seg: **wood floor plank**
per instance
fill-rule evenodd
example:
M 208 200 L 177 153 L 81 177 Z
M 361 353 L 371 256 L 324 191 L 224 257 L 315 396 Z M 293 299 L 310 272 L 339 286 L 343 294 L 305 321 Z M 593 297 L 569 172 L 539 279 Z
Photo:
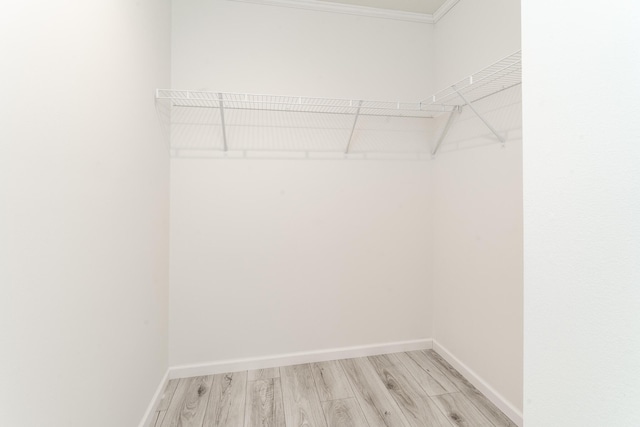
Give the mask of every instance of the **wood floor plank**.
M 342 367 L 338 361 L 330 361 L 328 362 L 312 363 L 311 367 L 317 388 L 320 400 L 325 401 L 350 398 L 354 397 L 353 392 Z
M 245 402 L 247 391 L 247 371 L 230 373 L 214 375 L 208 404 L 204 419 L 204 425 L 208 427 L 220 427 L 224 426 L 233 427 L 241 426 L 244 424 L 245 406 Z
M 180 379 L 166 414 L 161 424 L 161 427 L 201 427 L 202 425 L 211 387 L 213 380 L 213 376 L 205 376 Z
M 419 385 L 416 380 L 394 355 L 382 355 L 378 356 L 373 356 L 368 358 L 380 378 L 403 412 L 406 418 L 412 427 L 422 427 L 426 426 L 441 427 L 452 427 L 452 425 L 436 405 Z
M 396 356 L 401 364 L 407 369 L 420 385 L 427 395 L 432 396 L 454 392 L 458 391 L 448 379 L 442 384 L 426 370 L 422 368 L 419 364 L 405 353 L 397 353 Z
M 456 386 L 496 427 L 517 427 L 517 425 L 511 420 L 461 374 L 446 361 L 436 352 L 432 350 L 423 351 L 431 361 L 444 373 L 445 373 Z
M 456 426 L 463 427 L 493 427 L 493 425 L 462 392 L 447 394 L 431 397 L 434 401 L 451 422 Z
M 408 427 L 437 426 L 482 427 L 486 426 L 518 427 L 476 388 L 437 353 L 429 350 L 390 355 L 260 370 L 230 374 L 172 380 L 168 382 L 150 425 L 154 427 L 209 427 L 213 426 L 254 427 Z M 249 377 L 258 379 L 249 382 Z
M 370 425 L 367 422 L 360 406 L 355 398 L 333 400 L 322 402 L 322 406 L 324 411 L 325 417 L 327 421 L 328 427 L 366 427 Z
M 245 416 L 245 427 L 285 427 L 284 411 L 283 407 L 281 386 L 279 377 L 248 382 L 246 407 Z
M 179 383 L 179 379 L 173 379 L 168 381 L 157 409 L 158 412 L 167 410 L 170 404 L 172 398 Z
M 248 381 L 253 381 L 265 379 L 276 378 L 280 378 L 280 372 L 278 367 L 274 368 L 268 368 L 264 369 L 252 370 L 248 371 Z
M 381 380 L 378 377 L 370 362 L 365 358 L 341 360 L 341 364 L 349 380 L 356 398 L 361 407 L 366 419 L 371 427 L 385 427 L 408 426 L 408 423 L 394 399 L 390 396 Z
M 326 427 L 326 423 L 314 381 L 310 366 L 307 364 L 301 365 L 282 367 L 280 370 L 285 418 L 287 427 L 298 427 L 302 426 L 309 427 Z
M 413 351 L 409 352 L 396 354 L 406 368 L 410 371 L 429 395 L 432 396 L 459 391 L 454 382 L 450 380 L 449 376 L 442 372 L 427 355 L 420 351 Z

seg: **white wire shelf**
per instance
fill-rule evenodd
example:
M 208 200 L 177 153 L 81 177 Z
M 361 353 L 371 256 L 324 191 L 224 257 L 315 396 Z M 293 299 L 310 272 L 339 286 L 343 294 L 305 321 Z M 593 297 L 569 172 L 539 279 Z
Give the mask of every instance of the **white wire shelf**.
M 156 89 L 156 104 L 159 116 L 168 136 L 170 148 L 179 154 L 187 150 L 193 151 L 242 152 L 252 151 L 271 152 L 338 153 L 347 155 L 376 153 L 427 154 L 434 156 L 463 107 L 467 107 L 474 112 L 501 142 L 506 142 L 504 137 L 471 104 L 521 84 L 521 52 L 516 52 L 422 101 L 416 102 L 394 102 L 251 94 L 205 91 Z M 449 113 L 449 118 L 439 136 L 435 139 L 436 121 L 430 120 L 444 113 Z
M 446 106 L 435 106 L 420 102 L 409 103 L 405 102 L 373 101 L 301 97 L 269 95 L 263 95 L 201 91 L 158 89 L 156 93 L 156 100 L 170 100 L 175 107 L 212 108 L 230 110 L 242 110 L 267 111 L 317 113 L 324 114 L 339 114 L 367 116 L 401 117 L 416 118 L 431 118 L 438 114 L 453 110 Z
M 475 102 L 520 84 L 522 71 L 521 51 L 518 51 L 471 75 L 448 87 L 436 93 L 430 98 L 422 101 L 429 105 L 438 108 L 457 106 Z

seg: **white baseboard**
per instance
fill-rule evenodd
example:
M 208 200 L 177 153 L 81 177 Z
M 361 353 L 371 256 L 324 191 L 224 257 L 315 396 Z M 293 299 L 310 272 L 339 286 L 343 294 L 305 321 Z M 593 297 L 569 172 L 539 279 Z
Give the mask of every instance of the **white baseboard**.
M 481 392 L 494 404 L 516 424 L 520 427 L 523 427 L 523 413 L 513 405 L 499 393 L 486 381 L 434 339 L 433 339 L 433 350 L 435 351 Z
M 168 382 L 169 378 L 169 371 L 167 370 L 164 375 L 160 382 L 152 399 L 149 404 L 141 421 L 138 427 L 154 427 L 150 424 L 154 419 L 155 412 L 161 400 L 164 391 Z
M 175 366 L 169 368 L 168 375 L 169 379 L 183 378 L 258 369 L 262 369 L 300 364 L 368 356 L 434 348 L 432 339 L 421 339 L 416 340 L 358 346 L 283 354 L 259 357 L 227 360 L 196 364 Z
M 444 347 L 436 341 L 431 339 L 420 339 L 416 340 L 329 349 L 250 358 L 235 359 L 170 367 L 162 379 L 138 427 L 150 427 L 164 390 L 169 379 L 184 378 L 257 369 L 262 369 L 300 364 L 369 356 L 417 350 L 433 349 L 457 370 L 515 423 L 521 427 L 523 423 L 523 413 L 516 408 L 481 377 Z

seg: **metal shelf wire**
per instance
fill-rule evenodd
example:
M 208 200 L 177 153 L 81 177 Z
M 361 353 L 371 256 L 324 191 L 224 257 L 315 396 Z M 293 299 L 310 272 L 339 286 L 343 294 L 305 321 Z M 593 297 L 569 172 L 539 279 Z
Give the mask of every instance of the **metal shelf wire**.
M 521 51 L 518 51 L 471 75 L 448 87 L 436 93 L 431 98 L 422 101 L 433 107 L 447 107 L 464 105 L 467 102 L 462 101 L 460 94 L 470 103 L 472 103 L 520 84 L 522 71 Z
M 404 117 L 417 118 L 431 118 L 440 113 L 452 110 L 445 106 L 433 106 L 420 102 L 411 103 L 405 102 L 373 101 L 301 97 L 231 93 L 225 93 L 202 91 L 159 89 L 156 92 L 156 100 L 171 100 L 173 107 L 218 108 L 237 110 L 271 111 L 353 115 L 359 112 L 360 116 Z
M 408 102 L 373 101 L 290 96 L 264 95 L 203 91 L 156 89 L 156 104 L 159 116 L 170 140 L 170 148 L 177 152 L 187 150 L 228 152 L 235 151 L 303 152 L 307 154 L 325 152 L 349 154 L 386 153 L 411 153 L 435 155 L 453 122 L 463 107 L 468 106 L 503 143 L 505 139 L 477 112 L 472 103 L 515 86 L 521 83 L 521 52 L 516 52 L 422 101 Z M 435 138 L 435 121 L 430 120 L 444 113 L 449 113 L 449 119 L 439 137 Z

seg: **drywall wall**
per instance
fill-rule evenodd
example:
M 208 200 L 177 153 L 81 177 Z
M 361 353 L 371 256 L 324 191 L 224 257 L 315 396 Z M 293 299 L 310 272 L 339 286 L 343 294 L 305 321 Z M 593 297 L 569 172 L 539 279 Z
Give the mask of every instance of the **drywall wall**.
M 448 13 L 435 24 L 435 66 L 434 75 L 437 90 L 455 83 L 461 79 L 510 54 L 520 50 L 521 39 L 520 28 L 520 0 L 484 0 L 480 1 L 466 0 L 460 0 Z
M 506 400 L 519 413 L 522 409 L 522 186 L 522 142 L 519 130 L 520 116 L 519 88 L 514 88 L 510 94 L 505 93 L 475 104 L 481 112 L 498 108 L 487 116 L 500 132 L 510 135 L 504 149 L 469 110 L 465 111 L 447 139 L 447 144 L 434 162 L 433 171 L 433 232 L 434 256 L 433 261 L 435 314 L 434 323 L 434 338 L 447 350 L 461 361 Z M 468 139 L 461 138 L 463 129 Z
M 525 325 L 524 408 L 528 427 L 556 425 L 590 427 L 609 425 L 640 426 L 640 286 L 640 168 L 639 82 L 640 60 L 637 54 L 637 43 L 640 38 L 640 6 L 635 2 L 618 1 L 608 4 L 607 11 L 584 7 L 582 2 L 535 1 L 523 3 L 524 86 L 523 91 L 524 135 L 524 205 Z
M 171 298 L 170 343 L 171 365 L 178 365 L 430 338 L 432 313 L 429 267 L 429 162 L 229 160 L 173 158 L 171 172 Z M 417 100 L 431 91 L 429 75 L 432 40 L 431 25 L 226 1 L 182 1 L 173 3 L 173 87 L 257 93 L 374 99 Z
M 154 112 L 153 88 L 170 84 L 170 1 L 56 1 L 14 2 L 4 6 L 0 19 L 2 70 L 0 188 L 0 364 L 0 425 L 26 427 L 137 426 L 167 368 L 168 290 L 168 157 Z
M 504 148 L 487 128 L 466 107 L 445 140 L 433 167 L 434 247 L 434 339 L 463 363 L 508 403 L 510 415 L 522 413 L 522 273 L 522 176 L 521 103 L 520 86 L 473 104 L 508 140 Z M 436 25 L 437 51 L 436 73 L 440 81 L 449 84 L 494 62 L 519 49 L 519 1 L 482 1 L 462 0 Z
M 175 365 L 402 341 L 428 337 L 431 321 L 428 257 L 429 237 L 428 173 L 424 163 L 347 161 L 218 161 L 196 159 L 172 163 L 171 363 Z
M 433 26 L 428 24 L 257 4 L 219 0 L 208 1 L 184 0 L 173 4 L 172 84 L 174 89 L 208 90 L 230 92 L 336 98 L 417 102 L 433 92 Z

